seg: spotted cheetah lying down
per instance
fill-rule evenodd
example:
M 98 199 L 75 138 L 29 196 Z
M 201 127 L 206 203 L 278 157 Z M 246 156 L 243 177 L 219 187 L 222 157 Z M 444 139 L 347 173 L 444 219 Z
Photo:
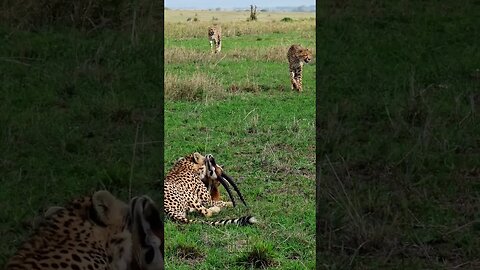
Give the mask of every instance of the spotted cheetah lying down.
M 214 213 L 218 213 L 223 207 L 233 207 L 233 202 L 213 201 L 202 179 L 216 175 L 216 163 L 211 155 L 204 156 L 198 153 L 193 153 L 183 158 L 179 159 L 168 173 L 164 182 L 164 210 L 167 216 L 173 220 L 183 223 L 203 223 L 213 225 L 225 225 L 229 224 L 248 225 L 256 223 L 256 219 L 251 216 L 245 216 L 239 218 L 215 221 L 193 220 L 186 217 L 187 210 L 193 209 L 199 212 L 206 217 L 211 217 Z M 215 177 L 228 190 L 227 178 L 222 177 Z M 243 202 L 243 196 L 239 193 L 241 197 Z

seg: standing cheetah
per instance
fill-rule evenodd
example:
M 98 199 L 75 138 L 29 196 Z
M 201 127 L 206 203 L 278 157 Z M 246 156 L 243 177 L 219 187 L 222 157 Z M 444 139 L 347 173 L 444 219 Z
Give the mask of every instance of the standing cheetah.
M 287 52 L 287 56 L 289 63 L 290 78 L 291 84 L 291 90 L 295 89 L 299 92 L 303 91 L 302 90 L 302 74 L 303 64 L 308 62 L 312 59 L 312 54 L 310 50 L 306 48 L 302 48 L 301 46 L 297 45 L 292 45 Z
M 219 25 L 215 25 L 208 28 L 208 37 L 210 44 L 212 52 L 217 53 L 221 51 L 221 40 L 222 36 L 221 32 L 221 28 Z M 215 49 L 214 47 L 215 45 Z

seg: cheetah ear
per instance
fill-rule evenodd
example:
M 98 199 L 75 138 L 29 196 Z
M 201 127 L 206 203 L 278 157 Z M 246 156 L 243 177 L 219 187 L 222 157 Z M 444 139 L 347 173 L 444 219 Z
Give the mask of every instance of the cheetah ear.
M 104 190 L 100 191 L 98 191 L 92 196 L 92 200 L 93 208 L 95 213 L 93 217 L 95 220 L 95 217 L 99 221 L 105 224 L 106 224 L 110 223 L 108 221 L 111 214 L 112 216 L 112 208 L 117 199 L 109 192 Z
M 202 164 L 204 162 L 204 158 L 200 153 L 196 152 L 193 155 L 193 159 L 195 163 L 200 164 Z

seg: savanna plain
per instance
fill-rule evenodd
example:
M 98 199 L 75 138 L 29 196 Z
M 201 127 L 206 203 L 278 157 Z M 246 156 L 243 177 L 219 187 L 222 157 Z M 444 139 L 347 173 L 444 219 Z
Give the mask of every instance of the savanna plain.
M 245 215 L 253 215 L 259 220 L 256 225 L 245 227 L 230 226 L 214 227 L 199 224 L 181 225 L 167 220 L 165 226 L 166 269 L 250 269 L 257 268 L 280 269 L 315 269 L 315 93 L 316 67 L 315 60 L 304 67 L 304 89 L 302 93 L 290 90 L 290 86 L 287 51 L 291 44 L 300 44 L 315 52 L 315 13 L 258 13 L 258 21 L 247 21 L 248 12 L 226 12 L 165 10 L 165 171 L 169 169 L 177 158 L 195 151 L 213 154 L 228 174 L 234 178 L 246 200 L 248 207 L 238 204 L 236 208 L 226 209 L 208 220 L 239 217 Z M 211 54 L 207 33 L 208 27 L 214 24 L 221 25 L 223 37 L 221 53 Z M 222 189 L 222 197 L 228 201 L 227 193 Z M 205 218 L 191 213 L 190 216 L 199 219 Z

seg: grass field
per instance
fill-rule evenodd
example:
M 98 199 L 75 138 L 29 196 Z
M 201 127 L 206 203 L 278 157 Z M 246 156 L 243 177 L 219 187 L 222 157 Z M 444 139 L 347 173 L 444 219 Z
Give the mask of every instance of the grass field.
M 106 30 L 88 34 L 68 28 L 47 28 L 32 32 L 17 31 L 11 28 L 0 27 L 0 190 L 0 269 L 30 231 L 32 219 L 46 208 L 55 205 L 63 205 L 74 198 L 89 195 L 95 190 L 106 189 L 126 201 L 129 195 L 149 194 L 160 204 L 159 191 L 154 188 L 155 181 L 161 177 L 163 160 L 162 145 L 159 141 L 163 130 L 162 120 L 161 81 L 163 75 L 160 66 L 160 56 L 161 36 L 157 34 L 140 35 L 137 46 L 131 46 L 129 34 Z
M 304 92 L 300 94 L 290 90 L 286 53 L 290 44 L 299 43 L 310 48 L 315 49 L 315 25 L 314 14 L 308 14 L 303 20 L 297 19 L 292 22 L 271 22 L 262 18 L 257 22 L 247 22 L 240 19 L 221 21 L 226 15 L 216 13 L 219 20 L 212 21 L 209 12 L 195 11 L 200 19 L 196 22 L 186 22 L 187 11 L 183 16 L 185 20 L 178 18 L 180 11 L 166 11 L 165 21 L 165 170 L 169 169 L 177 158 L 195 151 L 213 154 L 229 175 L 235 179 L 250 208 L 240 205 L 235 209 L 223 210 L 215 219 L 236 217 L 250 214 L 256 216 L 260 223 L 250 227 L 213 227 L 202 225 L 183 225 L 165 221 L 166 269 L 241 269 L 268 266 L 272 269 L 315 269 L 315 128 L 315 61 L 304 68 Z M 212 56 L 206 32 L 212 22 L 221 24 L 224 37 L 221 53 Z M 276 18 L 280 15 L 270 14 Z
M 228 22 L 245 22 L 250 15 L 250 11 L 247 4 L 248 11 L 224 11 L 192 10 L 165 10 L 166 23 L 186 23 L 189 18 L 193 21 L 196 17 L 198 22 L 219 22 L 223 23 Z M 258 22 L 268 23 L 269 22 L 277 22 L 286 17 L 296 20 L 303 20 L 311 18 L 315 18 L 315 14 L 311 12 L 263 12 L 257 11 Z
M 478 115 L 480 106 L 480 51 L 478 47 L 478 34 L 480 30 L 480 5 L 478 1 L 447 2 L 431 1 L 362 1 L 354 3 L 350 1 L 336 1 L 334 5 L 322 5 L 317 34 L 321 42 L 317 56 L 319 76 L 318 123 L 318 174 L 321 181 L 318 200 L 317 262 L 320 269 L 480 269 L 480 237 L 479 202 L 480 196 L 480 128 Z

